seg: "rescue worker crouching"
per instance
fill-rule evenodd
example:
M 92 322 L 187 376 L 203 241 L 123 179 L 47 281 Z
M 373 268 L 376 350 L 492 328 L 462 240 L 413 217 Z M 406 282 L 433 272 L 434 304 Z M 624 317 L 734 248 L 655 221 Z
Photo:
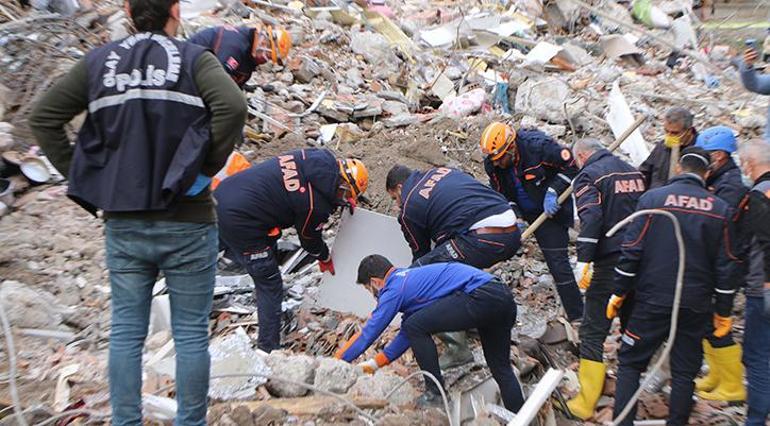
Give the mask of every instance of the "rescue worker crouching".
M 602 391 L 606 369 L 603 360 L 604 343 L 613 322 L 605 314 L 607 300 L 612 295 L 614 270 L 621 252 L 622 232 L 608 238 L 604 235 L 616 224 L 634 212 L 639 198 L 645 190 L 643 175 L 632 166 L 612 154 L 597 139 L 581 139 L 573 147 L 577 165 L 581 169 L 574 181 L 576 203 L 581 226 L 577 240 L 578 282 L 585 291 L 585 309 L 579 332 L 580 337 L 579 394 L 567 403 L 570 413 L 584 421 L 591 418 Z
M 516 305 L 511 290 L 488 273 L 461 263 L 436 263 L 422 267 L 395 268 L 389 260 L 379 255 L 369 255 L 359 264 L 357 282 L 365 286 L 377 300 L 377 306 L 359 334 L 350 339 L 336 354 L 337 358 L 352 362 L 370 347 L 398 313 L 402 313 L 401 328 L 394 340 L 372 359 L 359 364 L 364 372 L 371 373 L 395 360 L 411 347 L 419 368 L 432 374 L 444 386 L 443 378 L 439 367 L 436 346 L 431 335 L 440 332 L 478 329 L 486 361 L 493 377 L 499 386 L 505 407 L 516 413 L 524 403 L 523 393 L 510 361 L 510 333 L 516 318 Z M 417 400 L 418 406 L 439 406 L 441 402 L 440 392 L 434 381 L 425 378 L 426 392 Z
M 513 257 L 520 247 L 520 234 L 517 224 L 517 217 L 504 197 L 461 170 L 443 167 L 422 171 L 412 170 L 402 165 L 394 165 L 386 177 L 386 189 L 399 208 L 400 212 L 398 218 L 403 233 L 413 253 L 413 267 L 442 262 L 460 262 L 482 269 Z M 441 368 L 449 368 L 473 361 L 473 356 L 468 346 L 465 332 L 443 333 L 438 336 L 448 347 L 439 360 Z M 431 249 L 431 242 L 436 246 Z
M 720 338 L 713 336 L 713 329 L 710 329 L 703 341 L 704 358 L 710 369 L 706 377 L 696 380 L 696 389 L 698 397 L 708 400 L 743 401 L 746 397 L 746 390 L 743 383 L 744 369 L 741 359 L 741 346 L 735 342 L 731 332 Z M 698 135 L 695 145 L 710 153 L 711 165 L 706 182 L 707 188 L 731 207 L 737 209 L 748 189 L 743 183 L 741 173 L 731 156 L 737 149 L 736 139 L 731 129 L 725 126 L 717 126 L 706 129 Z M 738 240 L 736 244 L 739 248 L 738 252 L 744 254 L 745 239 L 743 230 L 738 229 Z
M 573 203 L 569 201 L 560 206 L 558 202 L 559 195 L 568 188 L 577 172 L 572 152 L 538 130 L 515 130 L 503 123 L 494 122 L 486 127 L 481 138 L 481 150 L 486 156 L 484 164 L 492 188 L 503 194 L 512 204 L 518 216 L 531 223 L 543 212 L 550 217 L 533 233 L 542 251 L 568 319 L 572 321 L 580 320 L 583 313 L 583 301 L 569 262 L 567 247 L 569 239 L 568 230 L 573 224 Z
M 692 407 L 693 381 L 701 366 L 703 355 L 701 342 L 713 317 L 714 335 L 720 337 L 728 334 L 732 323 L 730 315 L 735 291 L 740 275 L 740 266 L 733 249 L 734 234 L 730 206 L 705 189 L 705 178 L 710 161 L 707 153 L 698 148 L 692 147 L 684 150 L 679 163 L 680 174 L 672 179 L 668 185 L 646 192 L 639 200 L 637 210 L 658 209 L 670 212 L 678 219 L 686 250 L 686 262 L 677 330 L 670 357 L 672 377 L 668 425 L 687 425 Z M 670 220 L 659 215 L 648 215 L 636 219 L 626 228 L 621 256 L 615 271 L 615 288 L 606 308 L 607 318 L 615 318 L 629 291 L 635 290 L 634 306 L 622 339 L 618 357 L 619 362 L 614 411 L 614 417 L 618 416 L 639 386 L 639 379 L 653 355 L 669 334 L 675 289 L 675 281 L 678 253 L 674 227 Z M 633 425 L 636 411 L 635 407 L 620 425 Z
M 261 24 L 255 27 L 234 27 L 229 25 L 207 28 L 195 34 L 188 40 L 192 43 L 206 47 L 212 50 L 234 81 L 242 88 L 251 77 L 256 67 L 270 61 L 277 64 L 286 60 L 292 46 L 291 35 L 284 29 Z
M 342 205 L 354 211 L 358 197 L 366 191 L 368 184 L 368 172 L 363 163 L 355 159 L 337 160 L 330 151 L 322 149 L 306 149 L 294 151 L 272 158 L 223 180 L 215 192 L 221 239 L 228 250 L 254 279 L 259 323 L 258 347 L 267 352 L 280 348 L 281 303 L 283 299 L 282 279 L 276 257 L 276 243 L 283 229 L 294 226 L 303 249 L 318 260 L 321 271 L 334 274 L 334 267 L 329 249 L 322 237 L 322 229 L 331 214 Z

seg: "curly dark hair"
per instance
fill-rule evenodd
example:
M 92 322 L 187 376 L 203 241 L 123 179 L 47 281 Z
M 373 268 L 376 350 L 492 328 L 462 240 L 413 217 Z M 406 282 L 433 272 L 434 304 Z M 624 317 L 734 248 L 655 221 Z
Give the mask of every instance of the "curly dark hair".
M 163 30 L 170 16 L 170 10 L 173 5 L 179 2 L 179 0 L 128 0 L 129 7 L 131 18 L 136 29 L 140 32 L 146 32 L 159 31 Z

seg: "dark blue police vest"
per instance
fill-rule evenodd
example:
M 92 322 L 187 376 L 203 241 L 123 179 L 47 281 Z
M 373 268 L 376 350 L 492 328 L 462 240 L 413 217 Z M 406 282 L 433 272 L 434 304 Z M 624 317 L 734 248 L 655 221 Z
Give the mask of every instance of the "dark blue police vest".
M 167 210 L 192 184 L 200 170 L 210 139 L 210 115 L 199 94 L 194 79 L 194 64 L 206 48 L 178 41 L 159 33 L 140 33 L 93 50 L 86 57 L 88 72 L 88 115 L 79 133 L 69 176 L 69 196 L 94 214 L 97 208 L 110 212 Z

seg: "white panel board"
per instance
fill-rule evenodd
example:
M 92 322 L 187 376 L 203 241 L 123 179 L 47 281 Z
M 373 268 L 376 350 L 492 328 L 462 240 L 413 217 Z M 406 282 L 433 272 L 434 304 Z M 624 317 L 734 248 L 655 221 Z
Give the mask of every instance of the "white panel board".
M 367 317 L 377 304 L 371 294 L 356 282 L 358 265 L 363 258 L 371 254 L 380 254 L 386 257 L 398 267 L 410 266 L 412 256 L 396 218 L 359 208 L 352 217 L 346 209 L 342 217 L 337 235 L 331 252 L 335 268 L 336 276 L 325 272 L 321 282 L 317 304 L 336 311 L 353 313 L 361 317 Z
M 609 106 L 609 111 L 607 115 L 607 119 L 612 131 L 616 138 L 626 131 L 635 121 L 628 104 L 624 96 L 619 87 L 617 79 L 613 84 L 608 100 Z M 626 140 L 623 144 L 620 145 L 620 149 L 630 156 L 632 166 L 637 167 L 648 157 L 650 152 L 640 130 L 637 128 Z

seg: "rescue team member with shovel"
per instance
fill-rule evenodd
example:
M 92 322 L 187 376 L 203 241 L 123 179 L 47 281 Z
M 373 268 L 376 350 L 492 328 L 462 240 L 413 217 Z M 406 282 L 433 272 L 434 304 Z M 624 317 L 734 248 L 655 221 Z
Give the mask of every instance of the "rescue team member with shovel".
M 741 346 L 735 342 L 731 332 L 720 338 L 713 336 L 713 329 L 710 328 L 703 342 L 704 357 L 709 369 L 708 375 L 696 381 L 696 389 L 698 397 L 708 400 L 743 401 L 746 397 L 746 390 L 743 383 L 744 367 L 741 361 Z M 737 142 L 732 130 L 725 126 L 717 126 L 706 129 L 698 135 L 695 146 L 702 148 L 710 154 L 711 164 L 706 183 L 708 190 L 732 207 L 737 209 L 748 189 L 743 183 L 740 170 L 730 155 L 737 150 Z M 743 230 L 738 228 L 738 240 L 736 244 L 739 253 L 745 253 L 747 238 Z M 745 256 L 740 257 L 745 261 Z
M 574 224 L 572 201 L 559 205 L 558 198 L 570 185 L 577 172 L 572 152 L 538 130 L 515 130 L 502 122 L 492 122 L 482 133 L 480 145 L 483 153 L 487 156 L 484 163 L 492 188 L 501 193 L 511 202 L 518 217 L 522 217 L 531 224 L 545 211 L 549 218 L 533 233 L 543 253 L 568 319 L 573 321 L 579 320 L 583 314 L 583 300 L 569 262 L 567 247 L 569 239 L 568 228 Z
M 357 364 L 368 374 L 398 358 L 410 347 L 421 370 L 429 372 L 444 386 L 436 348 L 432 335 L 441 332 L 478 329 L 486 362 L 499 387 L 504 405 L 509 411 L 518 412 L 524 402 L 522 390 L 511 365 L 510 356 L 510 333 L 516 318 L 516 305 L 510 289 L 490 274 L 461 263 L 435 263 L 427 266 L 404 268 L 395 268 L 389 260 L 380 255 L 370 255 L 362 260 L 358 268 L 357 282 L 367 288 L 377 300 L 377 306 L 359 334 L 350 339 L 337 353 L 336 357 L 351 363 L 368 349 L 378 338 L 398 313 L 402 313 L 401 329 L 395 338 L 373 359 Z M 425 378 L 425 392 L 416 402 L 421 406 L 436 406 L 441 404 L 440 392 L 434 381 Z
M 275 64 L 285 61 L 292 46 L 291 37 L 285 29 L 266 26 L 260 24 L 253 28 L 247 27 L 235 27 L 227 25 L 205 29 L 193 35 L 188 41 L 212 50 L 233 80 L 242 88 L 251 77 L 256 67 L 270 61 Z
M 578 278 L 579 286 L 585 289 L 585 310 L 579 332 L 580 338 L 580 362 L 578 374 L 580 385 L 580 393 L 566 404 L 572 415 L 582 420 L 591 418 L 603 388 L 606 368 L 603 362 L 604 343 L 613 322 L 605 317 L 606 303 L 612 293 L 614 272 L 621 250 L 622 234 L 606 237 L 607 231 L 634 212 L 639 198 L 645 190 L 643 175 L 632 166 L 612 154 L 597 139 L 581 139 L 573 147 L 577 165 L 581 169 L 574 181 L 576 202 L 581 228 L 577 240 Z
M 334 274 L 334 267 L 329 249 L 322 237 L 322 230 L 331 213 L 341 206 L 346 206 L 353 212 L 358 198 L 366 191 L 368 184 L 368 171 L 361 161 L 354 159 L 338 159 L 327 149 L 305 149 L 293 151 L 267 160 L 222 181 L 214 193 L 216 199 L 221 238 L 228 250 L 254 279 L 259 325 L 258 348 L 266 352 L 280 348 L 281 308 L 283 297 L 283 283 L 276 257 L 276 243 L 281 235 L 281 230 L 292 226 L 296 229 L 302 248 L 318 260 L 321 271 Z
M 394 165 L 386 177 L 386 190 L 401 210 L 398 219 L 404 235 L 413 253 L 413 267 L 442 262 L 460 262 L 482 269 L 513 257 L 520 247 L 520 235 L 515 214 L 504 197 L 463 171 L 444 167 L 421 171 L 414 171 L 402 165 Z M 439 338 L 445 343 L 447 348 L 439 360 L 440 368 L 445 369 L 461 365 L 474 360 L 464 332 L 439 334 Z M 431 249 L 431 242 L 436 246 Z
M 141 424 L 142 350 L 148 330 L 152 290 L 159 273 L 163 272 L 170 295 L 171 327 L 177 354 L 176 392 L 178 407 L 175 423 L 181 425 L 205 425 L 209 376 L 208 329 L 215 278 L 218 238 L 215 209 L 207 182 L 221 168 L 241 134 L 247 108 L 243 94 L 223 70 L 215 56 L 202 47 L 175 39 L 181 20 L 178 0 L 127 0 L 124 6 L 138 33 L 91 51 L 43 96 L 29 117 L 29 124 L 40 146 L 61 174 L 68 179 L 68 195 L 92 213 L 103 210 L 105 223 L 106 264 L 110 274 L 112 321 L 108 364 L 112 423 L 116 425 Z M 70 145 L 64 126 L 84 110 L 89 111 L 75 145 Z
M 741 276 L 739 263 L 733 254 L 734 234 L 730 208 L 727 203 L 707 191 L 705 187 L 705 177 L 710 163 L 709 154 L 695 146 L 684 150 L 679 162 L 681 174 L 671 179 L 668 185 L 646 192 L 639 200 L 637 210 L 658 209 L 672 213 L 677 218 L 683 234 L 686 258 L 678 324 L 670 358 L 672 377 L 668 425 L 686 425 L 690 416 L 695 378 L 701 366 L 703 355 L 701 342 L 709 326 L 713 312 L 714 336 L 721 337 L 729 332 L 732 324 L 731 313 L 734 295 Z M 618 357 L 619 361 L 614 417 L 618 417 L 639 386 L 639 379 L 655 352 L 669 334 L 675 289 L 675 281 L 678 253 L 674 227 L 670 220 L 652 214 L 634 220 L 626 229 L 621 256 L 615 269 L 615 288 L 606 308 L 607 319 L 615 318 L 629 291 L 635 290 L 634 306 L 622 339 Z M 620 425 L 633 425 L 636 411 L 635 405 Z

